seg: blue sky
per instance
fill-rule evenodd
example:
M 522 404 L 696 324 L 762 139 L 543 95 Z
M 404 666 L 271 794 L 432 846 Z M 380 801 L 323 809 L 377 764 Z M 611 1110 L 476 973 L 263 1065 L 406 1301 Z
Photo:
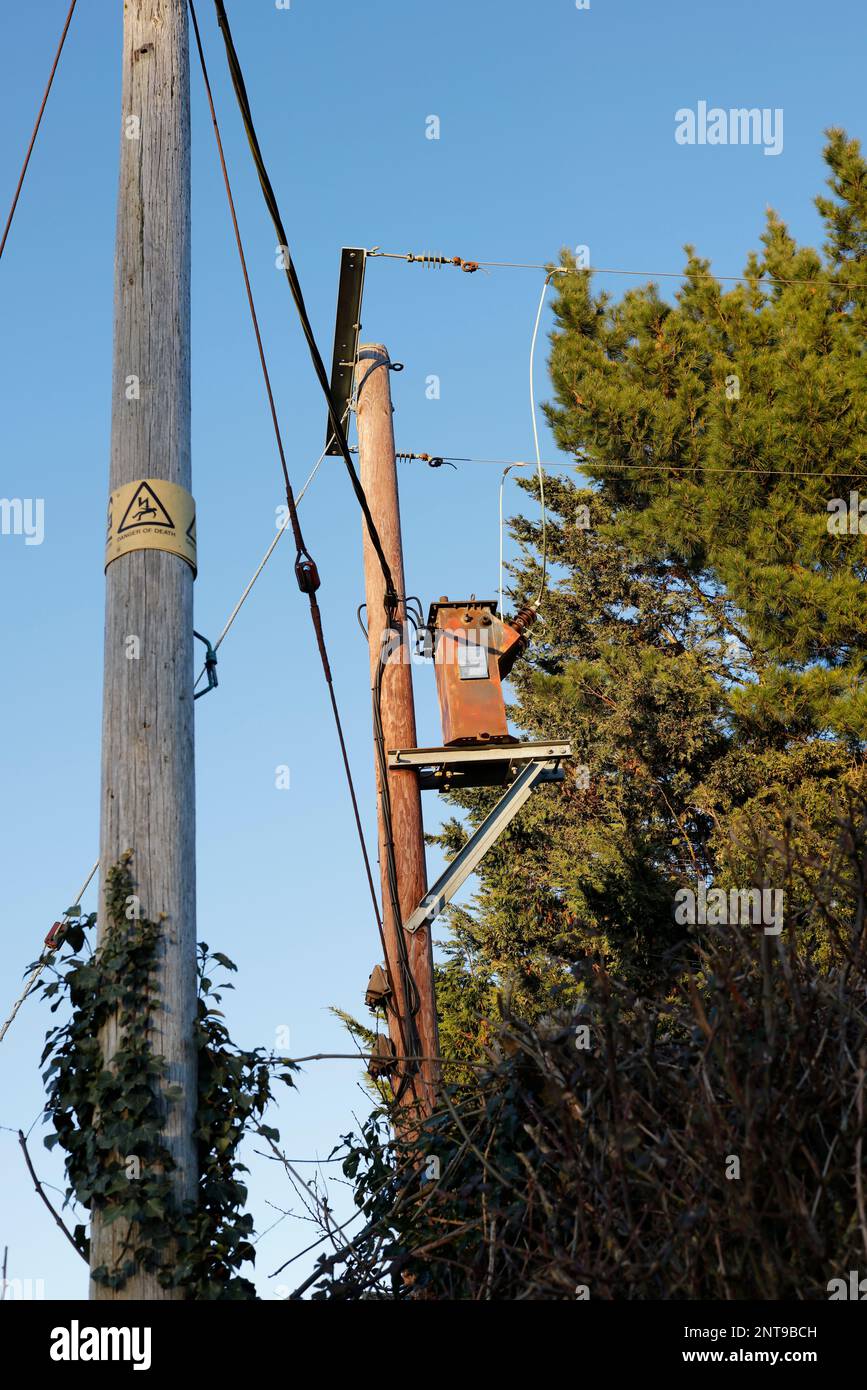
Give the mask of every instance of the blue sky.
M 588 11 L 567 0 L 441 0 L 437 6 L 356 0 L 235 0 L 227 4 L 265 152 L 322 352 L 329 363 L 341 245 L 506 261 L 545 262 L 565 246 L 589 245 L 592 265 L 676 272 L 691 241 L 720 274 L 738 274 L 772 204 L 805 242 L 821 236 L 811 198 L 823 187 L 822 129 L 835 123 L 863 136 L 863 9 L 855 0 L 734 0 L 722 7 L 685 0 L 592 0 Z M 0 497 L 45 499 L 45 542 L 28 548 L 21 536 L 0 536 L 2 647 L 0 786 L 0 1015 L 19 992 L 21 972 L 97 857 L 105 506 L 108 469 L 113 251 L 120 108 L 121 0 L 81 0 L 0 274 Z M 292 1055 L 350 1050 L 331 1004 L 358 1011 L 378 945 L 307 610 L 282 544 L 221 651 L 219 692 L 197 703 L 198 933 L 240 965 L 228 1021 L 239 1043 L 272 1046 L 287 1027 Z M 197 65 L 193 64 L 193 463 L 199 539 L 196 627 L 216 635 L 273 535 L 281 481 Z M 398 449 L 488 459 L 529 458 L 532 448 L 526 364 L 541 275 L 504 269 L 471 276 L 375 259 L 368 265 L 363 337 L 384 342 L 407 369 L 393 379 Z M 294 482 L 300 486 L 322 448 L 326 415 L 304 348 L 228 86 L 210 0 L 197 1 Z M 498 468 L 480 464 L 436 471 L 411 463 L 400 474 L 407 585 L 424 600 L 496 590 Z M 326 461 L 301 508 L 305 535 L 323 578 L 320 600 L 366 824 L 373 842 L 374 811 L 367 654 L 354 617 L 362 597 L 360 518 L 339 459 Z M 1 0 L 0 30 L 0 221 L 10 199 L 68 0 L 23 5 Z M 86 1274 L 31 1190 L 14 1135 L 0 1129 L 0 1246 L 9 1245 L 9 1277 L 44 1281 L 47 1298 L 84 1298 Z M 273 1117 L 293 1158 L 323 1157 L 369 1105 L 354 1062 L 312 1063 Z M 30 1128 L 43 1102 L 37 1061 L 49 1015 L 30 1000 L 0 1047 L 0 1126 Z M 682 146 L 674 140 L 676 110 L 708 106 L 783 108 L 784 147 L 774 158 L 753 146 Z M 306 1258 L 275 1282 L 265 1276 L 313 1238 L 311 1226 L 290 1217 L 261 1239 L 257 1275 L 264 1296 L 307 1273 Z M 251 1202 L 260 1232 L 297 1203 L 272 1165 L 252 1158 Z M 420 743 L 440 740 L 431 668 L 415 673 Z M 60 1183 L 60 1161 L 42 1151 L 37 1123 L 30 1144 L 45 1180 Z M 634 280 L 600 274 L 598 281 L 617 296 Z M 275 789 L 275 767 L 290 765 L 291 790 Z M 349 1215 L 347 1188 L 336 1187 L 334 1209 Z M 440 117 L 440 140 L 425 139 L 428 116 Z M 440 399 L 427 398 L 428 376 L 440 377 Z M 543 342 L 536 389 L 546 397 Z M 431 829 L 439 820 L 436 798 L 425 803 Z M 543 425 L 543 457 L 557 457 Z

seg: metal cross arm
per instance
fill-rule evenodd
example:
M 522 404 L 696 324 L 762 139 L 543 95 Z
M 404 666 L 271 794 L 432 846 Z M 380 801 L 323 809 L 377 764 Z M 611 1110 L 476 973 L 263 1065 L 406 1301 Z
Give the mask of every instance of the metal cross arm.
M 421 790 L 445 791 L 462 787 L 499 785 L 505 787 L 526 763 L 541 760 L 545 763 L 571 757 L 571 745 L 566 741 L 528 742 L 508 741 L 469 746 L 445 746 L 425 748 L 402 748 L 390 750 L 388 754 L 388 766 L 393 769 L 417 768 Z
M 540 783 L 563 780 L 563 774 L 556 759 L 536 758 L 527 764 L 497 804 L 489 813 L 464 846 L 429 890 L 405 924 L 404 930 L 412 934 L 427 923 L 432 923 L 450 901 L 464 882 L 475 869 L 485 854 L 505 830 Z

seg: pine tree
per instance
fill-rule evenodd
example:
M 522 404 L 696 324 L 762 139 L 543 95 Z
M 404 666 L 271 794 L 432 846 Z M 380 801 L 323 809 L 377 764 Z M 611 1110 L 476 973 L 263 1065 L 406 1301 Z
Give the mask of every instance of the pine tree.
M 581 953 L 596 952 L 634 982 L 679 970 L 687 930 L 674 923 L 672 904 L 677 885 L 763 886 L 771 857 L 794 845 L 805 858 L 831 843 L 847 788 L 861 785 L 867 735 L 865 541 L 858 527 L 859 482 L 867 482 L 867 387 L 864 365 L 867 300 L 867 167 L 857 142 L 832 129 L 826 149 L 831 195 L 815 200 L 828 232 L 823 251 L 798 246 L 776 214 L 768 213 L 761 252 L 749 255 L 742 283 L 724 289 L 691 247 L 673 305 L 650 283 L 613 300 L 563 252 L 549 362 L 555 397 L 546 410 L 558 444 L 576 457 L 577 480 L 546 479 L 548 560 L 554 577 L 529 657 L 515 669 L 513 720 L 529 737 L 570 737 L 577 755 L 563 786 L 541 790 L 483 864 L 474 910 L 454 913 L 455 950 L 441 984 L 458 1011 L 443 1027 L 472 1046 L 466 1002 L 489 1000 L 507 976 L 527 1013 L 546 1012 L 573 988 L 569 966 Z M 512 526 L 524 554 L 513 575 L 516 604 L 532 597 L 539 583 L 541 533 L 537 521 L 517 517 Z M 492 798 L 480 790 L 454 798 L 476 822 Z M 455 819 L 439 838 L 451 850 L 463 842 L 465 827 Z M 787 921 L 796 920 L 812 889 L 803 882 L 803 903 L 787 902 Z

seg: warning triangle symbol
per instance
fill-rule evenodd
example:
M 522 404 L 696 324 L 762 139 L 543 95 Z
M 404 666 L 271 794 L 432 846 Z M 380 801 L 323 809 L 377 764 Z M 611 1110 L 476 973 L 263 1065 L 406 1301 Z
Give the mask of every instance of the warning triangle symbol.
M 174 530 L 174 524 L 166 509 L 151 486 L 146 481 L 142 481 L 134 493 L 118 528 L 118 536 L 137 528 L 147 526 Z
M 187 538 L 195 545 L 197 541 L 196 530 L 196 516 L 194 515 L 186 532 Z

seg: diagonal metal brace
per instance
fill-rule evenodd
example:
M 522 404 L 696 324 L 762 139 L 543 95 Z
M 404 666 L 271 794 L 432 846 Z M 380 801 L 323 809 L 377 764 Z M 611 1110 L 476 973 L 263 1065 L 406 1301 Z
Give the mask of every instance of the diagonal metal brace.
M 528 763 L 507 791 L 433 885 L 404 925 L 404 930 L 412 934 L 426 924 L 434 921 L 444 909 L 487 852 L 505 830 L 529 798 L 537 785 L 543 782 L 563 780 L 563 773 L 556 760 L 537 759 Z

